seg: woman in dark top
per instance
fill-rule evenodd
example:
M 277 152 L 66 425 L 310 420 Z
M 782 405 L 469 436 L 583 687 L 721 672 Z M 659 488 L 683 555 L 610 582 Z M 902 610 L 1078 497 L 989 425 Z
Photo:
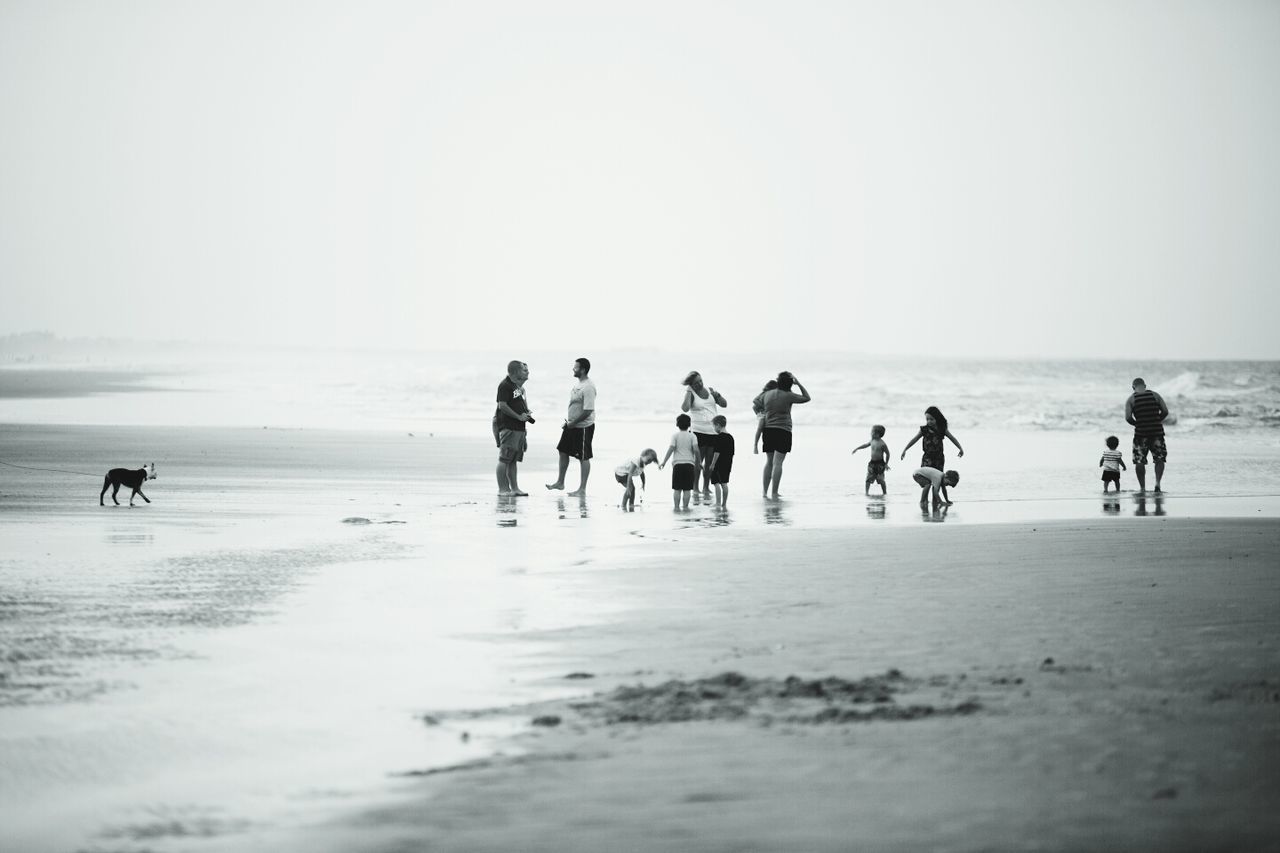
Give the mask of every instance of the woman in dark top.
M 905 459 L 906 452 L 918 441 L 922 441 L 923 453 L 921 467 L 945 471 L 945 458 L 943 438 L 949 439 L 959 450 L 958 457 L 963 457 L 964 451 L 957 439 L 949 432 L 947 420 L 936 406 L 931 406 L 925 411 L 926 421 L 906 446 L 899 459 Z

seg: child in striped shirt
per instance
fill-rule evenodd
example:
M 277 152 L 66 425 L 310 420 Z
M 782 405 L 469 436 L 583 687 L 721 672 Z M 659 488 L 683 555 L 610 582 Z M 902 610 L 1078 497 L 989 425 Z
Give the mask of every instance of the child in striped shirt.
M 1116 492 L 1120 492 L 1120 471 L 1123 469 L 1127 470 L 1123 458 L 1123 454 L 1118 449 L 1119 439 L 1113 435 L 1106 438 L 1106 445 L 1108 449 L 1104 451 L 1098 465 L 1103 469 L 1101 478 L 1104 486 L 1104 493 L 1108 492 L 1108 484 L 1114 482 L 1116 486 Z

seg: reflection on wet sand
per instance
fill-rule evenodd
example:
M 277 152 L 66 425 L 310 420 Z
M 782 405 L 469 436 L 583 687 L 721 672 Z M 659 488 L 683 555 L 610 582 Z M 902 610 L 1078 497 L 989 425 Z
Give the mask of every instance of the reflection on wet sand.
M 789 526 L 792 521 L 785 515 L 783 510 L 784 504 L 778 500 L 765 501 L 764 508 L 764 524 Z
M 580 496 L 576 498 L 564 497 L 557 498 L 556 502 L 558 518 L 563 521 L 570 517 L 585 519 L 589 518 L 589 511 L 585 496 Z
M 933 523 L 945 521 L 950 506 L 945 504 L 931 507 L 925 503 L 921 503 L 922 521 Z
M 1102 501 L 1102 510 L 1104 514 L 1111 515 L 1119 515 L 1121 511 L 1121 507 L 1118 495 L 1110 497 L 1104 497 Z
M 873 500 L 866 505 L 866 511 L 868 518 L 876 520 L 884 520 L 886 517 L 887 504 L 882 500 Z
M 1151 496 L 1140 494 L 1135 496 L 1135 506 L 1134 515 L 1139 517 L 1151 515 L 1158 516 L 1165 516 L 1164 504 L 1164 500 L 1163 496 L 1158 494 Z

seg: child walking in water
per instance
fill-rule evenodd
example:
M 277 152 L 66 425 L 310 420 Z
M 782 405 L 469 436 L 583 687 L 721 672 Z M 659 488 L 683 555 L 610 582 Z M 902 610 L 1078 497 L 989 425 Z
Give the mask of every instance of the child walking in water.
M 733 436 L 726 431 L 727 419 L 722 415 L 716 415 L 712 421 L 716 434 L 712 443 L 708 449 L 711 455 L 708 465 L 708 469 L 715 492 L 715 506 L 726 508 L 729 491 L 729 483 L 735 448 Z
M 869 496 L 869 490 L 872 483 L 878 483 L 882 491 L 882 496 L 888 494 L 884 474 L 889 468 L 890 451 L 883 439 L 886 428 L 882 425 L 876 425 L 872 427 L 870 441 L 855 447 L 851 453 L 855 455 L 861 449 L 870 448 L 871 458 L 867 466 L 864 493 Z
M 1108 437 L 1105 442 L 1108 449 L 1104 451 L 1098 465 L 1103 469 L 1101 478 L 1104 486 L 1104 493 L 1108 492 L 1108 484 L 1114 482 L 1116 486 L 1116 492 L 1120 492 L 1120 471 L 1123 469 L 1127 470 L 1123 458 L 1123 453 L 1118 450 L 1119 438 L 1113 435 Z
M 670 458 L 675 457 L 672 474 L 673 508 L 677 510 L 689 508 L 692 491 L 696 486 L 700 456 L 696 438 L 689 430 L 692 418 L 686 414 L 680 414 L 676 420 L 678 431 L 672 437 L 670 445 L 659 467 L 660 471 Z
M 636 490 L 635 482 L 637 478 L 644 489 L 645 479 L 644 467 L 648 464 L 658 463 L 658 455 L 654 449 L 644 449 L 640 455 L 618 466 L 615 470 L 615 477 L 618 483 L 624 487 L 624 493 L 621 506 L 624 510 L 629 508 L 634 510 Z
M 906 452 L 918 441 L 923 439 L 921 468 L 931 468 L 941 471 L 945 470 L 945 458 L 943 438 L 949 439 L 959 450 L 958 456 L 963 457 L 964 451 L 957 439 L 949 432 L 947 420 L 936 406 L 931 406 L 925 410 L 926 423 L 920 427 L 917 433 L 905 447 L 900 458 L 905 459 Z

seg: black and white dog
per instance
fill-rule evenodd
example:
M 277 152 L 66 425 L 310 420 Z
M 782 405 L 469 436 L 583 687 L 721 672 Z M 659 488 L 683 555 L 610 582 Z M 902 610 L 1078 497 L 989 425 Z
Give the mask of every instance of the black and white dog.
M 142 484 L 147 480 L 156 478 L 155 466 L 152 462 L 148 467 L 142 469 L 134 470 L 119 468 L 110 470 L 106 475 L 100 496 L 100 505 L 105 505 L 103 500 L 108 488 L 112 488 L 112 496 L 114 504 L 119 505 L 116 495 L 122 485 L 132 489 L 128 505 L 133 506 L 133 496 L 141 496 L 146 503 L 151 503 L 141 490 Z

